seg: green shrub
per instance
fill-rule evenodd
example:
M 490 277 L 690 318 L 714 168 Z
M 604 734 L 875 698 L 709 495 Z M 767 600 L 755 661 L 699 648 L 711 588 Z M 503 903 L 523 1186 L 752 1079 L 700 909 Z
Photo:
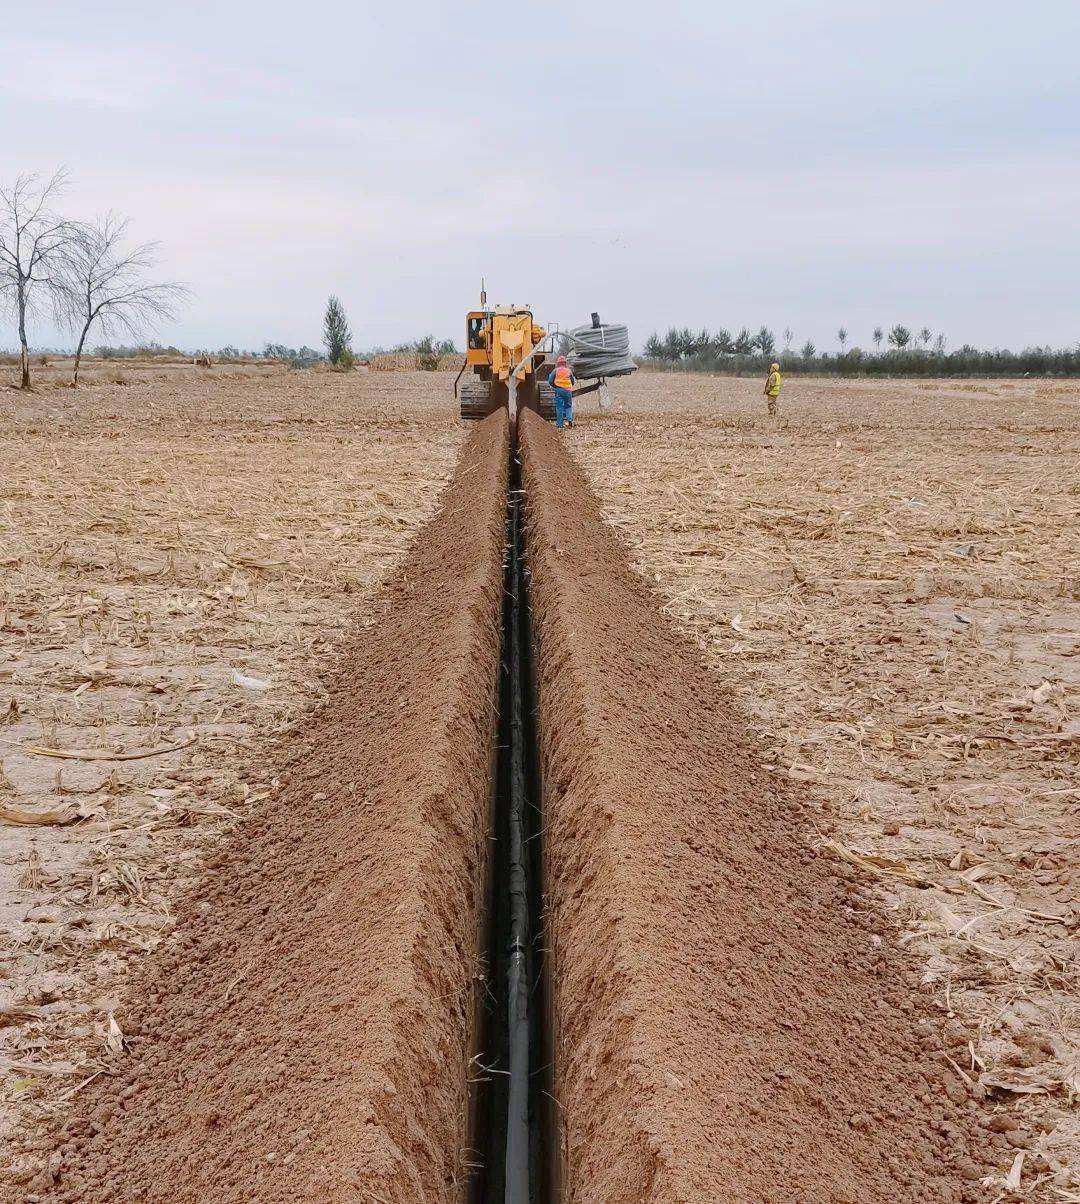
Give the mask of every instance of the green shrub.
M 416 357 L 416 364 L 418 369 L 426 371 L 435 371 L 439 368 L 440 348 L 432 335 L 427 335 L 417 341 L 414 348 Z

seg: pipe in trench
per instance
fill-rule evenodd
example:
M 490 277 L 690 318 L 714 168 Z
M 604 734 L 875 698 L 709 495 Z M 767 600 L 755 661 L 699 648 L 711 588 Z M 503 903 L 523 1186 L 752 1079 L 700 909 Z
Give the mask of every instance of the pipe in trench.
M 530 1026 L 529 1005 L 530 989 L 528 969 L 530 939 L 529 886 L 525 834 L 527 801 L 521 611 L 524 584 L 521 566 L 520 492 L 512 480 L 510 498 L 509 616 L 510 732 L 509 849 L 510 947 L 507 990 L 509 1049 L 509 1089 L 507 1118 L 505 1180 L 505 1204 L 530 1204 Z M 516 455 L 516 424 L 511 455 Z
M 559 1198 L 561 1174 L 553 1080 L 550 982 L 546 971 L 542 912 L 543 864 L 540 763 L 534 719 L 536 708 L 523 512 L 514 415 L 512 409 L 507 510 L 507 551 L 503 606 L 503 645 L 488 874 L 488 900 L 480 943 L 487 964 L 486 989 L 478 994 L 474 1061 L 486 1072 L 474 1080 L 469 1143 L 474 1174 L 466 1193 L 467 1204 L 546 1204 Z

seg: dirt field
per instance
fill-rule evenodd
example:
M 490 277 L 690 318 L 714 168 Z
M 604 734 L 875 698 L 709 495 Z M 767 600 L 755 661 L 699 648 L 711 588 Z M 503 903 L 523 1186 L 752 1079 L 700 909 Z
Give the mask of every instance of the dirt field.
M 977 1107 L 943 1059 L 949 1048 L 910 981 L 912 964 L 881 937 L 886 923 L 860 887 L 837 876 L 837 862 L 812 850 L 796 791 L 770 778 L 734 696 L 722 687 L 691 642 L 677 637 L 657 614 L 657 599 L 633 574 L 553 428 L 528 414 L 523 440 L 534 614 L 539 652 L 549 918 L 557 1034 L 556 1087 L 565 1132 L 567 1201 L 577 1204 L 722 1204 L 896 1200 L 934 1204 L 984 1199 L 978 1181 L 995 1162 L 1004 1173 L 1011 1161 L 1003 1140 L 983 1133 Z
M 324 704 L 274 749 L 262 776 L 268 794 L 222 846 L 196 892 L 185 899 L 170 939 L 155 958 L 123 1020 L 135 1057 L 85 1090 L 59 1138 L 55 1162 L 33 1185 L 50 1200 L 290 1204 L 294 1201 L 451 1200 L 463 1181 L 468 1071 L 490 791 L 489 770 L 499 659 L 507 459 L 505 410 L 475 429 L 441 507 L 374 606 L 374 623 L 347 639 Z
M 20 1119 L 42 1124 L 98 1073 L 124 1040 L 113 1018 L 128 967 L 156 944 L 201 852 L 267 792 L 258 774 L 267 740 L 320 698 L 347 625 L 364 619 L 371 596 L 435 508 L 462 439 L 441 382 L 418 374 L 327 376 L 258 370 L 126 369 L 112 371 L 128 384 L 91 384 L 75 393 L 44 382 L 33 396 L 0 391 L 0 889 L 3 1134 L 10 1141 Z
M 1076 888 L 1079 413 L 1075 390 L 1037 384 L 898 386 L 788 380 L 781 421 L 766 420 L 755 382 L 637 375 L 600 416 L 591 397 L 565 435 L 526 420 L 524 479 L 537 650 L 559 1108 L 569 1203 L 1078 1201 Z M 72 392 L 46 382 L 34 397 L 0 394 L 0 561 L 0 696 L 4 1122 L 10 1166 L 4 1201 L 454 1201 L 461 1198 L 471 991 L 485 985 L 476 944 L 494 683 L 505 431 L 496 417 L 463 442 L 443 374 L 168 368 Z
M 920 956 L 944 1034 L 964 1040 L 954 1070 L 998 1117 L 1017 1155 L 1001 1199 L 1080 1200 L 1080 997 L 1076 939 L 1080 658 L 1080 395 L 1075 384 L 1011 382 L 857 383 L 788 380 L 778 423 L 766 420 L 757 382 L 641 374 L 617 387 L 615 411 L 601 418 L 586 404 L 569 439 L 615 527 L 674 618 L 690 630 L 756 722 L 761 750 L 779 779 L 806 783 L 822 850 L 844 860 L 850 878 L 874 881 L 891 911 L 899 943 Z

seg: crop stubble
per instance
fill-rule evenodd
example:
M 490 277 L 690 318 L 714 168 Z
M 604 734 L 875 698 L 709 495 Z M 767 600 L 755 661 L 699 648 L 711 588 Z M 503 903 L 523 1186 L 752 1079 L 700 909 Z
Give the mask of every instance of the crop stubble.
M 428 374 L 325 376 L 266 371 L 125 368 L 124 384 L 0 394 L 0 799 L 0 920 L 4 936 L 2 981 L 3 1141 L 17 1177 L 31 1176 L 47 1151 L 41 1130 L 93 1076 L 109 1072 L 118 1055 L 114 1017 L 128 976 L 159 940 L 204 851 L 266 794 L 258 773 L 267 741 L 322 696 L 344 631 L 366 621 L 372 593 L 434 510 L 460 445 L 461 433 Z M 30 748 L 103 751 L 110 756 L 183 743 L 178 752 L 135 760 L 46 757 Z M 270 684 L 265 691 L 237 685 L 233 673 Z
M 925 1012 L 909 982 L 911 973 L 854 868 L 811 852 L 796 799 L 770 779 L 769 747 L 751 748 L 737 732 L 742 721 L 689 648 L 671 634 L 598 520 L 595 502 L 540 427 L 531 441 L 530 515 L 542 681 L 541 693 L 560 1048 L 560 1081 L 573 1199 L 936 1200 L 971 1198 L 978 1172 L 1011 1163 L 1013 1132 L 973 1138 L 961 1036 Z M 362 899 L 350 928 L 318 892 L 327 877 L 356 884 L 339 788 L 312 791 L 313 775 L 331 781 L 342 734 L 386 753 L 398 734 L 391 712 L 348 712 L 339 679 L 319 722 L 296 740 L 290 768 L 245 828 L 236 865 L 230 852 L 182 911 L 176 946 L 159 956 L 149 1009 L 128 1035 L 156 1049 L 174 1081 L 158 1085 L 93 1081 L 81 1093 L 57 1191 L 72 1199 L 97 1199 L 78 1184 L 105 1184 L 130 1155 L 132 1171 L 109 1190 L 154 1193 L 163 1172 L 182 1175 L 191 1199 L 352 1198 L 362 1185 L 395 1200 L 413 1200 L 422 1181 L 437 1199 L 452 1188 L 462 1118 L 461 1065 L 427 1096 L 387 1073 L 384 1097 L 358 1099 L 355 1018 L 336 1014 L 353 994 L 339 991 L 333 941 L 366 942 L 352 930 L 380 912 L 376 900 Z M 371 983 L 398 1018 L 413 1005 L 421 1060 L 446 1072 L 463 1048 L 472 901 L 465 887 L 441 912 L 434 897 L 416 909 L 440 918 L 449 990 L 397 993 Z M 231 975 L 222 1005 L 247 1011 L 244 989 L 269 1002 L 265 1026 L 253 1020 L 251 1052 L 236 1046 L 233 1026 L 204 1029 L 173 992 L 175 974 L 220 989 L 242 931 L 283 959 L 252 958 L 253 982 Z M 360 660 L 377 670 L 397 630 L 384 597 L 380 633 L 362 633 L 342 664 L 354 680 Z M 474 830 L 476 812 L 450 804 L 413 813 L 412 836 L 431 837 L 433 820 Z M 331 1069 L 315 1084 L 304 1058 L 307 1029 L 327 1027 Z M 242 889 L 265 879 L 275 900 L 298 882 L 285 907 L 282 932 Z M 295 825 L 312 820 L 323 868 L 302 861 Z M 240 904 L 235 928 L 215 932 L 208 918 L 228 896 Z M 379 859 L 387 834 L 374 825 L 357 856 Z M 622 416 L 649 466 L 654 436 Z M 596 451 L 605 425 L 586 422 L 573 438 Z M 483 746 L 481 716 L 472 713 L 462 749 Z M 404 676 L 440 657 L 426 645 L 418 661 L 401 654 Z M 299 984 L 296 969 L 312 951 L 323 972 Z M 448 776 L 477 790 L 481 771 L 457 765 Z M 235 1168 L 246 1163 L 263 1176 L 253 1197 Z M 206 1069 L 225 1108 L 194 1091 Z M 445 1002 L 449 1025 L 428 1013 L 432 995 Z M 807 1133 L 825 1153 L 807 1166 Z M 259 849 L 279 851 L 283 863 L 269 868 Z M 455 582 L 469 569 L 463 560 L 446 566 Z M 618 515 L 633 539 L 633 505 Z M 376 1140 L 355 1118 L 375 1116 Z M 193 1127 L 167 1119 L 180 1106 Z M 300 1132 L 299 1150 L 276 1140 Z M 294 1124 L 301 1112 L 325 1128 Z M 159 1144 L 171 1126 L 176 1149 Z M 251 1127 L 229 1124 L 251 1111 Z M 125 1061 L 106 1055 L 110 1073 Z M 320 932 L 304 924 L 315 911 Z
M 664 611 L 698 638 L 710 664 L 731 682 L 752 720 L 772 774 L 804 784 L 820 843 L 852 878 L 876 883 L 899 931 L 892 936 L 922 959 L 922 980 L 965 1082 L 1015 1149 L 1014 1163 L 991 1191 L 1004 1199 L 1069 1200 L 1080 1187 L 1080 969 L 1077 962 L 1078 708 L 1080 701 L 1080 395 L 1074 382 L 1026 381 L 852 382 L 788 379 L 778 424 L 766 420 L 759 382 L 644 374 L 617 387 L 619 414 L 577 423 L 572 446 L 638 568 L 665 599 Z
M 266 772 L 268 793 L 212 860 L 121 1022 L 135 1053 L 118 1075 L 89 1085 L 65 1128 L 59 1159 L 44 1175 L 45 1198 L 66 1201 L 256 1201 L 260 1204 L 357 1199 L 451 1200 L 462 1177 L 467 1071 L 488 814 L 490 757 L 499 655 L 506 478 L 506 415 L 500 412 L 474 431 L 438 512 L 372 608 L 373 623 L 346 643 L 324 703 L 282 743 Z
M 797 796 L 772 778 L 747 732 L 744 718 L 694 646 L 660 617 L 657 598 L 629 568 L 624 549 L 605 525 L 583 475 L 563 452 L 553 429 L 527 414 L 524 465 L 534 625 L 538 642 L 550 936 L 557 1039 L 556 1086 L 565 1127 L 568 1199 L 576 1204 L 757 1201 L 921 1201 L 928 1204 L 983 1199 L 978 1181 L 989 1165 L 1009 1159 L 1005 1142 L 984 1133 L 927 1007 L 912 987 L 913 963 L 889 942 L 886 921 L 861 887 L 837 876 L 835 862 L 813 851 Z

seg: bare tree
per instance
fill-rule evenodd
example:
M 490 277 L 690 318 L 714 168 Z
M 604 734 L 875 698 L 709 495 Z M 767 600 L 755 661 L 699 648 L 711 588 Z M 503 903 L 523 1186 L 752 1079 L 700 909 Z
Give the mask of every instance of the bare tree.
M 82 354 L 91 328 L 96 324 L 104 335 L 123 334 L 136 338 L 146 333 L 160 322 L 174 318 L 178 307 L 188 293 L 187 287 L 175 282 L 152 282 L 147 277 L 157 260 L 157 243 L 146 243 L 129 249 L 124 246 L 128 222 L 110 213 L 96 223 L 81 225 L 73 246 L 65 256 L 56 293 L 58 308 L 62 318 L 78 335 L 71 387 L 77 387 Z
M 920 331 L 917 337 L 924 350 L 928 347 L 933 337 L 932 331 L 927 327 L 924 326 Z
M 15 314 L 21 349 L 21 388 L 29 389 L 31 383 L 26 321 L 39 303 L 41 290 L 55 296 L 58 279 L 78 239 L 78 225 L 55 214 L 51 206 L 67 184 L 66 170 L 60 169 L 44 183 L 38 175 L 20 175 L 11 186 L 0 187 L 0 295 Z
M 791 345 L 794 336 L 792 330 L 788 327 L 786 327 L 783 332 L 783 343 L 785 352 L 790 352 Z
M 845 327 L 840 327 L 837 333 L 837 337 L 841 351 L 842 356 L 845 352 L 845 347 L 848 336 L 848 332 Z

